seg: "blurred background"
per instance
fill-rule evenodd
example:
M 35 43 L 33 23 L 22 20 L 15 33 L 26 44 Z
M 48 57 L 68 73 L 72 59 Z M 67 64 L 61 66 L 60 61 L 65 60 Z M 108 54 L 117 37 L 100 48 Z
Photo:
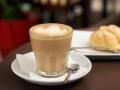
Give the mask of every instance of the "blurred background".
M 0 0 L 0 50 L 1 56 L 5 56 L 13 50 L 22 45 L 28 42 L 29 42 L 29 28 L 33 25 L 40 23 L 52 22 L 57 23 L 61 23 L 66 24 L 71 26 L 75 29 L 79 29 L 94 28 L 100 26 L 100 25 L 115 24 L 119 26 L 120 24 L 120 13 L 119 15 L 120 9 L 120 0 Z

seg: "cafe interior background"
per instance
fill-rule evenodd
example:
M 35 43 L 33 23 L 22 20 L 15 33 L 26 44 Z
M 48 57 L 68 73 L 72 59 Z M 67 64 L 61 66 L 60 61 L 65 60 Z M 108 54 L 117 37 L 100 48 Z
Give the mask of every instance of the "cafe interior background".
M 24 44 L 28 42 L 29 42 L 29 28 L 32 26 L 36 24 L 43 23 L 51 22 L 56 23 L 63 23 L 71 26 L 75 29 L 82 30 L 86 30 L 87 28 L 91 28 L 91 30 L 101 25 L 114 24 L 119 26 L 120 24 L 120 18 L 119 14 L 120 10 L 120 0 L 0 0 L 0 59 L 1 61 L 3 56 L 4 57 L 6 56 L 14 50 Z

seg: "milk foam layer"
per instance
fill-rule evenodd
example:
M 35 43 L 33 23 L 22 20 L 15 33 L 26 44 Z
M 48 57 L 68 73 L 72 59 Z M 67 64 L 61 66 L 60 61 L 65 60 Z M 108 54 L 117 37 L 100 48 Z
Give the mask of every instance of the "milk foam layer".
M 62 29 L 57 25 L 52 25 L 46 28 L 42 27 L 39 28 L 38 26 L 34 31 L 37 33 L 44 34 L 47 34 L 51 36 L 64 34 L 65 33 L 68 31 L 64 29 Z
M 31 32 L 34 32 L 32 33 L 37 34 L 41 36 L 51 36 L 49 37 L 54 36 L 63 36 L 71 32 L 72 32 L 71 28 L 67 27 L 66 25 L 58 24 L 48 24 L 44 25 L 46 24 L 40 24 L 42 25 L 37 25 L 32 28 L 31 27 Z

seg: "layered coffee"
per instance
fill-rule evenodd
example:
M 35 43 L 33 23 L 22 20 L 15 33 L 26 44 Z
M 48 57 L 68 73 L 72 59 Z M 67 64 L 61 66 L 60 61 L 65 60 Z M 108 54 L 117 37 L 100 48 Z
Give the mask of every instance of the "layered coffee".
M 61 24 L 49 23 L 47 24 L 41 24 L 34 26 L 30 29 L 30 35 L 32 47 L 35 54 L 36 61 L 37 67 L 39 73 L 45 76 L 58 76 L 63 74 L 64 73 L 67 66 L 67 63 L 68 51 L 71 45 L 72 33 L 72 28 L 66 25 Z

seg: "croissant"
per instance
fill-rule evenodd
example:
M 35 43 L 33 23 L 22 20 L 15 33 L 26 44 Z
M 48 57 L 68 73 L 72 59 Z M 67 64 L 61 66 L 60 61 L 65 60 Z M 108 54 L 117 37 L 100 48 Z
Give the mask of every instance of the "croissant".
M 90 43 L 91 47 L 97 50 L 107 51 L 118 52 L 120 51 L 120 28 L 114 25 L 111 25 L 107 26 L 101 26 L 100 29 L 99 27 L 97 31 L 93 32 L 91 36 L 90 37 Z

